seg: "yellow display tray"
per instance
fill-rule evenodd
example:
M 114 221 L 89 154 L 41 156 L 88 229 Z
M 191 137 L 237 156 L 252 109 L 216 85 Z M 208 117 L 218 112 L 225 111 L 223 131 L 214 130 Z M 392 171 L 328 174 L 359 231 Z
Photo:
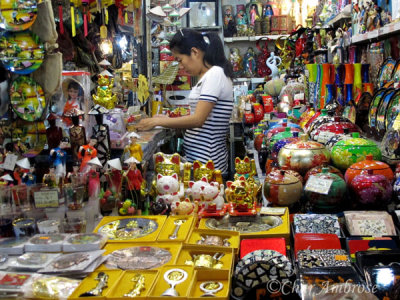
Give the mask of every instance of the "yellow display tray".
M 102 219 L 96 227 L 93 232 L 98 234 L 99 229 L 104 225 L 117 220 L 128 219 L 151 219 L 157 223 L 157 229 L 153 232 L 144 236 L 132 239 L 115 239 L 109 238 L 107 243 L 111 243 L 142 242 L 140 241 L 147 242 L 152 242 L 156 241 L 158 236 L 162 229 L 167 218 L 167 216 L 161 215 L 156 215 L 152 216 L 107 216 Z
M 201 269 L 197 269 L 194 274 L 190 293 L 188 299 L 197 300 L 201 300 L 205 298 L 200 296 L 205 293 L 200 289 L 201 284 L 208 281 L 220 282 L 223 286 L 221 290 L 213 294 L 216 296 L 211 298 L 220 300 L 229 299 L 230 287 L 231 277 L 230 279 L 231 273 L 227 270 L 219 270 Z
M 224 240 L 226 239 L 229 243 L 231 245 L 226 248 L 233 248 L 236 255 L 239 253 L 240 239 L 239 232 L 235 231 L 223 230 L 201 229 L 194 229 L 191 234 L 188 238 L 185 244 L 190 245 L 200 245 L 197 243 L 202 237 L 209 236 L 217 236 Z M 207 245 L 205 246 L 214 247 L 218 247 L 220 246 Z
M 194 223 L 195 220 L 193 216 L 169 216 L 165 222 L 163 227 L 160 233 L 159 234 L 157 241 L 170 241 L 168 242 L 174 241 L 183 242 L 187 239 L 191 232 L 194 226 L 195 222 Z M 180 227 L 177 234 L 177 238 L 175 239 L 170 239 L 170 236 L 174 233 L 176 226 L 174 223 L 177 220 L 185 220 L 183 224 Z
M 130 271 L 124 271 L 120 278 L 119 283 L 113 286 L 106 295 L 106 299 L 125 300 L 130 298 L 124 297 L 124 294 L 130 293 L 133 287 L 132 279 L 136 274 L 140 274 L 144 276 L 145 280 L 145 288 L 140 295 L 134 297 L 134 299 L 146 299 L 150 292 L 158 277 L 159 271 L 153 270 L 144 270 Z
M 130 243 L 117 243 L 107 244 L 103 249 L 106 251 L 102 254 L 105 256 L 116 250 L 133 247 L 156 247 L 165 249 L 170 252 L 172 256 L 170 261 L 161 266 L 157 268 L 151 270 L 157 270 L 167 265 L 174 265 L 181 250 L 182 243 L 172 243 L 162 242 L 158 243 L 156 242 L 150 243 L 146 243 L 140 242 L 134 243 Z M 111 270 L 103 264 L 96 270 Z
M 153 286 L 147 298 L 147 299 L 152 300 L 171 299 L 188 299 L 189 292 L 192 284 L 193 277 L 193 273 L 194 269 L 192 267 L 184 265 L 177 265 L 164 267 L 160 270 L 160 272 L 156 282 Z M 185 281 L 175 286 L 175 290 L 179 293 L 179 297 L 160 296 L 171 286 L 164 280 L 164 274 L 171 269 L 181 269 L 187 272 L 188 276 Z
M 122 270 L 108 270 L 104 272 L 109 276 L 106 288 L 102 291 L 102 296 L 80 297 L 80 295 L 91 290 L 97 286 L 98 282 L 95 278 L 96 278 L 99 272 L 97 271 L 93 272 L 83 280 L 80 284 L 71 295 L 68 299 L 70 300 L 81 299 L 106 299 L 106 295 L 114 286 L 118 286 L 117 282 L 119 282 L 123 272 Z
M 276 216 L 282 218 L 282 224 L 276 227 L 270 229 L 266 231 L 262 231 L 249 233 L 240 233 L 240 239 L 249 238 L 253 238 L 276 237 L 283 237 L 285 238 L 287 243 L 290 243 L 290 230 L 289 213 L 289 209 L 285 209 L 285 214 L 281 216 Z M 206 222 L 208 219 L 203 217 L 200 221 L 198 228 L 201 229 L 210 229 L 210 228 L 206 226 Z M 215 230 L 218 231 L 220 230 Z
M 186 265 L 185 262 L 188 261 L 193 260 L 193 256 L 196 255 L 205 254 L 213 256 L 217 253 L 221 254 L 222 253 L 225 255 L 219 260 L 222 264 L 222 270 L 226 270 L 231 271 L 232 269 L 234 256 L 233 249 L 225 247 L 220 247 L 210 246 L 212 247 L 201 245 L 186 245 L 182 247 L 182 248 L 177 260 L 177 264 L 182 265 Z M 199 267 L 194 267 L 197 269 Z

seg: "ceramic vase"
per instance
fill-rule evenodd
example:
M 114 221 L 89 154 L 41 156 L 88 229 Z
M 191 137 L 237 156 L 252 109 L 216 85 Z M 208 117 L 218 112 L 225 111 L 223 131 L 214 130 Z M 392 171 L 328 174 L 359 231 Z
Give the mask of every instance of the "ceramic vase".
M 278 171 L 269 173 L 266 177 L 264 182 L 263 195 L 269 202 L 276 206 L 289 206 L 299 201 L 301 196 L 303 187 L 301 181 L 296 177 L 288 173 L 283 170 Z
M 305 191 L 305 195 L 309 203 L 313 209 L 317 210 L 321 210 L 325 211 L 337 208 L 339 207 L 343 199 L 343 197 L 346 191 L 346 184 L 344 180 L 339 176 L 335 174 L 329 172 L 329 168 L 323 168 L 321 173 L 313 175 L 316 179 L 327 180 L 332 181 L 328 194 L 323 194 L 315 192 L 309 191 Z
M 326 84 L 326 88 L 325 105 L 332 104 L 336 101 L 334 101 L 335 97 L 335 85 L 333 84 Z
M 362 84 L 363 88 L 363 92 L 366 92 L 369 93 L 372 97 L 374 93 L 374 84 L 372 83 L 364 83 Z
M 377 206 L 376 205 L 382 206 L 388 203 L 391 199 L 392 193 L 392 188 L 391 183 L 384 175 L 378 174 L 374 174 L 374 169 L 369 169 L 368 171 L 364 171 L 360 174 L 354 177 L 354 178 L 351 182 L 350 187 L 356 201 L 357 202 L 363 205 Z
M 353 84 L 354 79 L 354 65 L 352 64 L 345 64 L 345 69 L 344 84 Z
M 321 66 L 320 64 L 321 72 L 320 92 L 320 109 L 325 108 L 326 102 L 326 85 L 331 83 L 331 64 L 322 64 Z
M 368 64 L 362 64 L 361 71 L 362 84 L 363 83 L 369 83 L 370 81 L 369 75 L 369 71 L 370 65 Z
M 353 98 L 355 102 L 356 106 L 357 105 L 361 96 L 362 92 L 362 71 L 361 73 L 362 64 L 360 63 L 356 63 L 353 65 L 354 71 L 353 91 Z
M 342 106 L 346 105 L 345 104 L 344 99 L 344 82 L 345 68 L 343 64 L 336 64 L 335 66 L 334 64 L 335 70 L 335 76 L 336 94 L 337 102 Z
M 316 96 L 317 88 L 318 66 L 317 64 L 307 64 L 306 67 L 309 73 L 308 81 L 309 83 L 308 91 L 309 93 L 308 98 L 311 104 L 312 103 L 314 106 L 314 108 L 317 108 L 317 100 Z
M 346 84 L 344 85 L 345 99 L 345 105 L 346 105 L 352 102 L 353 100 L 353 84 Z

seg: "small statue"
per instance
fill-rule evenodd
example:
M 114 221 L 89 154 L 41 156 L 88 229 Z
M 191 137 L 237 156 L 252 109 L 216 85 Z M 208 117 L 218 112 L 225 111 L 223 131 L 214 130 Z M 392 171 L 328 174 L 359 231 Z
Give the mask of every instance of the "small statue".
M 207 182 L 215 181 L 221 184 L 223 183 L 221 171 L 215 168 L 214 164 L 212 160 L 209 160 L 206 164 L 202 164 L 200 161 L 196 160 L 193 163 L 193 177 L 195 181 L 201 180 L 204 176 L 209 181 Z
M 97 200 L 100 192 L 100 177 L 99 173 L 98 168 L 101 168 L 103 166 L 100 161 L 97 157 L 96 157 L 89 161 L 88 161 L 87 165 L 89 166 L 89 170 L 87 171 L 88 183 L 88 195 L 89 199 Z
M 23 158 L 23 159 L 16 161 L 15 170 L 14 168 L 13 176 L 15 181 L 17 181 L 17 184 L 20 185 L 23 183 L 23 176 L 29 172 L 31 166 L 29 161 L 28 158 Z
M 259 18 L 259 14 L 257 5 L 255 4 L 250 4 L 249 15 L 249 25 L 253 27 L 255 26 L 255 21 Z
M 52 113 L 48 116 L 47 120 L 49 125 L 49 126 L 46 130 L 46 135 L 47 139 L 48 149 L 52 149 L 58 147 L 63 137 L 62 129 L 60 127 L 56 126 L 56 120 L 59 117 Z
M 70 118 L 72 122 L 72 125 L 69 130 L 70 137 L 71 149 L 73 157 L 74 160 L 78 160 L 78 152 L 80 147 L 86 144 L 86 134 L 85 127 L 83 127 L 80 123 L 80 118 L 84 113 L 84 112 L 78 109 L 74 108 L 63 115 Z
M 157 188 L 158 194 L 156 198 L 156 202 L 161 200 L 169 206 L 174 202 L 179 202 L 184 196 L 183 183 L 178 182 L 178 177 L 176 173 L 175 173 L 170 176 L 164 176 L 160 174 L 157 175 L 157 182 L 156 186 Z
M 242 73 L 243 69 L 242 58 L 240 55 L 240 52 L 238 48 L 231 48 L 230 51 L 230 57 L 229 59 L 232 65 L 235 78 L 236 77 L 240 77 Z
M 229 6 L 225 8 L 224 15 L 224 28 L 227 29 L 230 21 L 234 20 L 233 19 L 232 11 L 231 6 Z
M 227 181 L 227 187 L 225 191 L 226 199 L 230 204 L 230 208 L 229 213 L 234 216 L 241 215 L 253 215 L 257 214 L 256 205 L 257 200 L 255 196 L 254 187 L 250 182 L 246 180 L 244 176 L 240 176 L 234 181 Z
M 83 172 L 82 174 L 80 171 L 80 165 L 79 161 L 75 161 L 73 164 L 72 168 L 72 172 L 68 172 L 67 177 L 66 175 L 67 182 L 71 183 L 73 187 L 74 186 L 78 186 L 82 185 L 85 186 L 86 184 L 86 175 L 85 177 Z
M 109 80 L 107 77 L 104 77 L 100 74 L 98 80 L 97 95 L 93 95 L 93 101 L 94 103 L 102 106 L 108 109 L 112 109 L 115 108 L 115 105 L 117 101 L 117 96 L 111 92 L 114 84 L 114 79 Z
M 187 198 L 183 201 L 177 202 L 172 202 L 171 207 L 171 214 L 174 215 L 189 215 L 193 213 L 195 209 L 195 204 L 190 201 L 191 200 Z
M 118 158 L 107 161 L 107 165 L 110 167 L 105 173 L 105 175 L 107 179 L 108 186 L 110 190 L 113 194 L 119 195 L 121 194 L 122 184 L 122 166 L 120 160 Z
M 271 52 L 270 57 L 267 59 L 266 64 L 270 69 L 271 70 L 271 74 L 272 80 L 277 79 L 279 79 L 279 72 L 278 67 L 281 63 L 282 61 L 280 57 L 274 55 L 274 52 Z
M 66 167 L 67 153 L 64 149 L 68 147 L 69 143 L 69 139 L 65 136 L 60 143 L 56 148 L 50 150 L 50 157 L 52 161 L 52 162 L 56 168 L 55 172 L 59 182 L 64 180 L 63 179 L 65 178 L 66 174 Z
M 84 145 L 79 148 L 78 157 L 81 161 L 80 171 L 84 173 L 87 171 L 87 162 L 94 158 L 97 157 L 97 151 L 95 147 L 96 143 L 97 145 L 97 140 L 96 136 L 92 136 L 89 141 L 89 144 L 85 145 Z
M 236 16 L 237 32 L 238 36 L 245 36 L 247 33 L 247 20 L 246 15 L 244 10 L 240 10 L 237 14 Z
M 35 167 L 34 165 L 31 165 L 29 169 L 29 172 L 23 174 L 22 177 L 22 182 L 29 186 L 36 184 L 36 180 Z
M 82 103 L 84 100 L 84 91 L 80 83 L 73 79 L 68 79 L 63 82 L 63 89 L 65 88 L 64 86 L 68 81 L 68 85 L 66 86 L 66 90 L 64 90 L 64 94 L 67 93 L 67 99 L 63 109 L 63 117 L 64 115 L 63 121 L 67 126 L 71 126 L 71 121 L 67 114 L 70 114 L 72 110 L 76 109 L 79 110 L 81 109 Z
M 88 113 L 90 115 L 94 115 L 96 120 L 96 124 L 93 128 L 92 135 L 96 137 L 97 141 L 96 149 L 97 151 L 97 156 L 103 165 L 110 159 L 111 145 L 110 135 L 109 128 L 107 124 L 103 124 L 103 115 L 109 112 L 108 110 L 96 104 Z
M 54 188 L 58 187 L 58 178 L 55 173 L 55 169 L 56 169 L 54 165 L 50 165 L 49 169 L 49 173 L 45 174 L 44 174 L 42 182 L 48 187 L 50 188 Z
M 123 155 L 128 152 L 129 152 L 129 157 L 134 157 L 137 161 L 141 162 L 143 157 L 143 151 L 141 145 L 137 143 L 137 139 L 141 137 L 137 134 L 138 133 L 132 132 L 128 134 L 129 141 L 129 145 L 127 145 L 124 149 Z
M 243 62 L 244 66 L 244 76 L 247 77 L 255 77 L 256 73 L 256 58 L 254 50 L 252 47 L 249 47 L 245 55 L 244 56 Z
M 137 214 L 141 215 L 142 211 L 144 208 L 144 202 L 141 198 L 141 191 L 143 179 L 142 175 L 140 171 L 137 166 L 140 162 L 133 157 L 130 157 L 129 159 L 123 162 L 129 165 L 128 170 L 123 173 L 122 178 L 122 183 L 126 181 L 125 191 L 125 195 L 124 200 L 128 199 L 132 201 L 131 202 L 136 204 Z
M 266 4 L 264 7 L 264 16 L 266 17 L 270 17 L 274 15 L 272 6 L 270 4 Z
M 234 176 L 235 180 L 243 175 L 246 180 L 250 178 L 253 178 L 254 175 L 256 175 L 256 169 L 255 160 L 245 156 L 243 160 L 237 157 L 235 159 L 235 167 L 236 173 Z

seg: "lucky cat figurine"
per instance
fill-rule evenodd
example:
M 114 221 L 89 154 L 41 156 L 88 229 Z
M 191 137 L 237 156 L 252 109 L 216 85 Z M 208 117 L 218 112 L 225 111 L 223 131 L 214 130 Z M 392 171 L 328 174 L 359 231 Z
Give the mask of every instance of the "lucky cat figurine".
M 243 160 L 237 157 L 235 159 L 235 171 L 236 169 L 235 179 L 244 176 L 246 180 L 247 179 L 254 176 L 256 174 L 256 170 L 255 163 L 254 159 L 250 159 L 249 157 L 245 156 Z
M 215 168 L 213 161 L 211 160 L 204 164 L 197 160 L 196 159 L 193 163 L 193 177 L 195 181 L 201 180 L 203 177 L 207 177 L 208 182 L 215 181 L 221 184 L 223 183 L 222 178 L 221 171 Z
M 193 213 L 195 208 L 195 204 L 191 202 L 187 197 L 184 201 L 177 202 L 173 202 L 171 205 L 171 213 L 174 215 L 189 215 Z
M 212 182 L 202 187 L 202 198 L 204 207 L 206 211 L 214 211 L 223 209 L 224 205 L 224 197 L 223 199 L 224 191 L 224 185 L 216 182 Z
M 206 177 L 202 177 L 201 180 L 195 181 L 190 181 L 189 183 L 189 187 L 186 189 L 186 193 L 185 191 L 187 197 L 191 197 L 192 201 L 198 201 L 199 203 L 203 200 L 201 200 L 204 187 L 205 187 L 209 185 L 208 180 Z
M 158 174 L 157 177 L 156 187 L 158 194 L 156 198 L 156 202 L 160 202 L 158 201 L 161 200 L 165 203 L 170 205 L 174 202 L 179 202 L 181 198 L 183 198 L 184 194 L 183 183 L 178 182 L 178 175 L 175 173 L 170 176 L 169 175 L 165 176 Z

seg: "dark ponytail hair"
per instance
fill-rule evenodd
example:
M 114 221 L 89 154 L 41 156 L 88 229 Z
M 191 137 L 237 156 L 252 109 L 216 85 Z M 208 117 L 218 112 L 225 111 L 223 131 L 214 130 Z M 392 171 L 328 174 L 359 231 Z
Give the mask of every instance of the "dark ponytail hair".
M 197 31 L 192 29 L 183 28 L 179 29 L 172 39 L 170 43 L 170 48 L 171 50 L 175 49 L 177 51 L 181 54 L 190 56 L 192 47 L 196 48 L 204 52 L 203 63 L 213 66 L 218 66 L 222 67 L 226 76 L 232 79 L 233 77 L 233 69 L 231 64 L 225 55 L 222 42 L 218 35 L 214 33 L 201 33 Z

